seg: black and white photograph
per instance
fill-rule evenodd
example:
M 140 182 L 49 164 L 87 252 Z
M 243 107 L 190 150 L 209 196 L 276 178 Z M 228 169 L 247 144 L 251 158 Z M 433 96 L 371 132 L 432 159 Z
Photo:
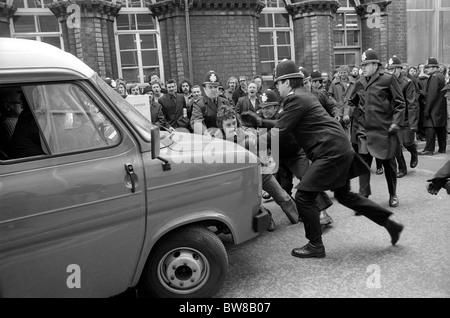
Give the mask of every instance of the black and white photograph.
M 450 85 L 450 0 L 0 0 L 0 298 L 108 298 L 115 301 L 142 299 L 154 310 L 172 315 L 219 316 L 241 314 L 273 316 L 286 311 L 296 300 L 365 299 L 450 299 Z

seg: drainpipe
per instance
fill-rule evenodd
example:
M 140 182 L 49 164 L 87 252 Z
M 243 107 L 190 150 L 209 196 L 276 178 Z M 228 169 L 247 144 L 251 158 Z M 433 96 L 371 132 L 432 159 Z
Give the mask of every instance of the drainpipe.
M 192 63 L 191 41 L 190 29 L 189 14 L 189 0 L 185 0 L 185 11 L 186 29 L 187 37 L 188 57 L 189 77 L 190 82 L 193 83 Z

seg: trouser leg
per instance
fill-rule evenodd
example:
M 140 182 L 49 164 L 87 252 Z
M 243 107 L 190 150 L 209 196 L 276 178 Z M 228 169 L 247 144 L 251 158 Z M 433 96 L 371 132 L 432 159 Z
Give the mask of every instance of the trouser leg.
M 403 153 L 402 153 L 398 156 L 396 156 L 396 160 L 398 164 L 398 168 L 399 172 L 407 172 L 407 168 L 405 159 Z
M 438 151 L 441 152 L 446 152 L 447 137 L 447 133 L 446 128 L 445 126 L 441 127 L 437 127 L 436 129 L 438 144 Z
M 425 129 L 425 133 L 426 143 L 424 150 L 427 151 L 434 153 L 435 149 L 435 145 L 436 133 L 435 128 L 430 127 L 426 127 Z
M 372 201 L 358 194 L 351 192 L 349 179 L 344 187 L 339 188 L 334 191 L 335 197 L 339 203 L 351 209 L 368 218 L 374 222 L 381 226 L 385 225 L 387 220 L 393 213 Z
M 382 160 L 376 158 L 375 160 L 376 162 L 376 168 L 377 170 L 382 168 L 383 164 L 382 165 Z
M 412 168 L 416 167 L 416 166 L 418 162 L 418 154 L 417 147 L 415 143 L 414 143 L 410 145 L 405 148 L 411 153 L 410 167 Z
M 383 166 L 385 170 L 385 177 L 387 182 L 389 194 L 392 195 L 396 195 L 397 177 L 397 167 L 395 157 L 390 159 L 384 160 L 382 160 Z
M 370 180 L 371 176 L 371 172 L 369 171 L 368 173 L 363 175 L 359 176 L 359 194 L 365 197 L 369 197 L 371 194 Z M 369 154 L 360 154 L 361 157 L 369 167 L 371 166 L 373 159 L 373 157 Z
M 322 233 L 320 222 L 319 211 L 316 201 L 317 196 L 318 192 L 312 192 L 300 190 L 297 190 L 295 196 L 295 200 L 300 217 L 303 221 L 305 230 L 305 235 L 308 240 L 312 243 L 316 245 L 323 245 L 321 237 Z

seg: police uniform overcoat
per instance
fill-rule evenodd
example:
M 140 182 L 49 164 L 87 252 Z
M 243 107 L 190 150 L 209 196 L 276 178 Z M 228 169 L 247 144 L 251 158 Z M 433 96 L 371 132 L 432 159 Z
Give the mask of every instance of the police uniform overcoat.
M 392 158 L 400 154 L 401 150 L 401 144 L 398 135 L 389 133 L 389 129 L 392 124 L 400 126 L 404 119 L 405 103 L 401 89 L 397 79 L 392 75 L 386 73 L 378 69 L 368 80 L 363 75 L 358 81 L 362 86 L 364 93 L 364 99 L 359 99 L 365 103 L 362 108 L 364 111 L 364 127 L 366 138 L 366 145 L 368 150 L 373 157 L 383 160 Z
M 281 145 L 291 132 L 299 146 L 303 148 L 311 164 L 309 168 L 296 188 L 307 191 L 323 191 L 336 189 L 345 185 L 348 179 L 369 172 L 369 168 L 354 152 L 346 134 L 339 122 L 329 116 L 316 97 L 302 86 L 292 92 L 284 99 L 283 104 L 284 113 L 278 121 L 274 128 L 270 131 L 272 144 L 278 137 Z
M 445 79 L 443 75 L 439 73 L 435 73 L 428 78 L 425 101 L 423 127 L 445 127 L 447 120 L 447 113 L 445 93 L 447 92 L 441 90 L 445 87 Z
M 398 78 L 399 83 L 404 97 L 405 103 L 405 114 L 403 122 L 399 125 L 402 127 L 409 127 L 409 128 L 417 131 L 418 127 L 419 114 L 419 110 L 418 99 L 416 95 L 416 87 L 414 83 L 410 78 L 406 77 L 402 73 Z
M 196 129 L 196 122 L 202 123 L 204 129 L 217 127 L 217 112 L 219 107 L 223 105 L 230 105 L 229 101 L 224 97 L 219 96 L 217 99 L 217 104 L 207 96 L 202 96 L 196 101 L 194 103 L 192 107 L 192 113 L 190 122 L 192 127 L 196 133 L 200 133 L 199 131 L 195 131 Z

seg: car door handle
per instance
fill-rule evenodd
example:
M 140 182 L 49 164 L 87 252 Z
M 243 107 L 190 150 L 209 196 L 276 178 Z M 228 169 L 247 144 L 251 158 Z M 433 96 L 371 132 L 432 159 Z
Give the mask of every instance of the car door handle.
M 131 187 L 131 192 L 134 193 L 135 193 L 136 186 L 135 183 L 136 181 L 134 180 L 138 178 L 137 177 L 135 173 L 134 174 L 134 169 L 132 164 L 128 163 L 126 165 L 125 163 L 125 168 L 126 172 L 130 179 Z

